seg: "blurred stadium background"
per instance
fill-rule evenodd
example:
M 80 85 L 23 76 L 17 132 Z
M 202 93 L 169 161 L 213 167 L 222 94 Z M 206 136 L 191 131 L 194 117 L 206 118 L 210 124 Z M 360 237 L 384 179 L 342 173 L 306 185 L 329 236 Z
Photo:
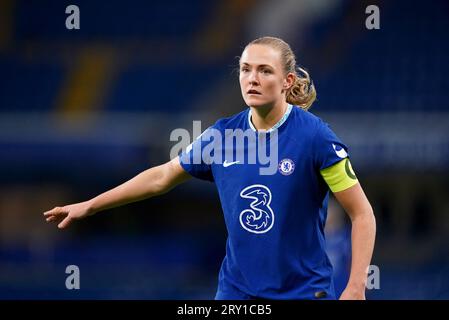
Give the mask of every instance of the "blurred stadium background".
M 270 35 L 282 37 L 293 46 L 300 64 L 310 70 L 319 98 L 310 111 L 325 119 L 349 146 L 354 167 L 374 208 L 378 225 L 377 241 L 372 263 L 380 267 L 380 289 L 367 291 L 367 297 L 373 299 L 449 299 L 449 82 L 446 77 L 449 72 L 449 3 L 444 0 L 434 0 L 421 3 L 403 0 L 385 1 L 311 0 L 259 1 L 252 0 L 89 1 L 26 1 L 0 0 L 0 299 L 210 299 L 214 296 L 220 264 L 224 254 L 226 233 L 218 197 L 213 184 L 192 180 L 163 196 L 107 211 L 80 222 L 65 232 L 45 223 L 42 212 L 56 206 L 85 200 L 126 180 L 143 170 L 169 160 L 170 132 L 176 128 L 192 129 L 192 120 L 201 120 L 204 129 L 218 118 L 230 115 L 244 108 L 234 67 L 245 44 L 256 37 Z M 328 236 L 329 253 L 336 266 L 337 290 L 341 290 L 349 261 L 348 224 L 338 205 L 330 203 Z M 71 264 L 79 266 L 81 273 L 81 290 L 65 289 L 65 267 Z M 81 30 L 67 30 L 65 7 L 77 4 L 81 12 Z M 376 4 L 380 7 L 381 30 L 366 30 L 367 4 Z

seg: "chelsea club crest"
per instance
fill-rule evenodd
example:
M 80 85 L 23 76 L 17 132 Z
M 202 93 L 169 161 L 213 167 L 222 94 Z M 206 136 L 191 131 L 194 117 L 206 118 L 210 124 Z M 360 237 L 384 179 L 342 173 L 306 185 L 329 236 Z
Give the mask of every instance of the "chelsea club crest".
M 290 159 L 287 158 L 280 161 L 278 167 L 279 172 L 283 175 L 289 175 L 293 173 L 295 167 L 294 162 Z

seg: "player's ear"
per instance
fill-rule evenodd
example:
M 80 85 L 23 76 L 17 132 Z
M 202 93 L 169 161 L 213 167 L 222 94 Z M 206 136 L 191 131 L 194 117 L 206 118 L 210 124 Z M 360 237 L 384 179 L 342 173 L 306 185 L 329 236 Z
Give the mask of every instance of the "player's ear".
M 286 74 L 288 75 L 284 78 L 283 89 L 286 90 L 287 90 L 292 87 L 295 81 L 296 77 L 293 73 L 289 72 L 291 73 Z

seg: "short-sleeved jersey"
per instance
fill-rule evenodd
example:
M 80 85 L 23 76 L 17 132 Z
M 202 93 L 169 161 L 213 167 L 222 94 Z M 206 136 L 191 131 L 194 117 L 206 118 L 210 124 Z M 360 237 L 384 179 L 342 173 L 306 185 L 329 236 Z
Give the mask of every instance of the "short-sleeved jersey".
M 298 107 L 289 105 L 282 119 L 273 127 L 277 132 L 277 159 L 276 168 L 273 174 L 260 174 L 260 167 L 267 164 L 258 160 L 254 164 L 227 158 L 224 154 L 234 154 L 227 149 L 224 141 L 229 129 L 250 132 L 257 138 L 261 133 L 256 130 L 251 121 L 251 110 L 247 109 L 232 117 L 219 120 L 199 137 L 180 156 L 180 162 L 183 168 L 194 177 L 215 182 L 221 202 L 228 234 L 225 257 L 220 270 L 217 299 L 237 299 L 254 298 L 277 299 L 296 299 L 335 298 L 332 277 L 332 267 L 325 251 L 324 227 L 327 215 L 329 188 L 320 174 L 320 170 L 329 167 L 347 157 L 347 148 L 333 132 L 326 123 L 316 116 Z M 216 163 L 203 158 L 194 162 L 194 150 L 204 149 L 214 141 L 218 143 L 221 138 L 221 147 L 217 147 L 211 154 L 222 152 L 224 161 Z M 203 139 L 212 128 L 223 134 L 213 138 Z M 270 137 L 273 131 L 268 132 L 268 146 L 271 142 Z M 252 148 L 248 142 L 243 148 Z M 256 149 L 262 147 L 257 143 Z

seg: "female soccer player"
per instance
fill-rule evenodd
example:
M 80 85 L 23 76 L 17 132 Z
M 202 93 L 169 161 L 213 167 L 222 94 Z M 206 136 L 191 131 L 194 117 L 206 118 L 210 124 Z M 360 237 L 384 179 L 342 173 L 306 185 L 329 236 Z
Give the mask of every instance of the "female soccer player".
M 226 135 L 230 130 L 248 132 L 258 137 L 269 134 L 267 145 L 276 143 L 277 148 L 275 156 L 279 160 L 274 170 L 263 175 L 259 169 L 262 165 L 260 159 L 253 163 L 245 163 L 244 159 L 226 158 L 221 162 L 203 158 L 195 159 L 194 152 L 205 147 L 204 140 L 200 137 L 179 156 L 164 164 L 147 170 L 121 185 L 87 201 L 55 208 L 44 213 L 47 221 L 58 221 L 58 228 L 64 228 L 74 221 L 104 210 L 165 193 L 177 185 L 193 177 L 214 181 L 218 190 L 224 214 L 228 235 L 225 257 L 220 270 L 216 299 L 335 299 L 332 277 L 332 267 L 325 251 L 324 226 L 326 220 L 329 188 L 352 220 L 352 260 L 350 277 L 340 299 L 365 299 L 365 285 L 375 239 L 375 220 L 373 211 L 351 167 L 346 147 L 323 121 L 307 111 L 315 99 L 316 93 L 307 71 L 296 67 L 295 57 L 289 45 L 279 38 L 263 37 L 250 42 L 245 48 L 240 59 L 239 77 L 242 96 L 248 108 L 234 116 L 220 120 L 204 132 L 214 131 Z M 237 151 L 224 148 L 215 150 L 215 155 L 222 152 L 232 156 Z M 247 153 L 250 144 L 245 144 L 244 148 Z

